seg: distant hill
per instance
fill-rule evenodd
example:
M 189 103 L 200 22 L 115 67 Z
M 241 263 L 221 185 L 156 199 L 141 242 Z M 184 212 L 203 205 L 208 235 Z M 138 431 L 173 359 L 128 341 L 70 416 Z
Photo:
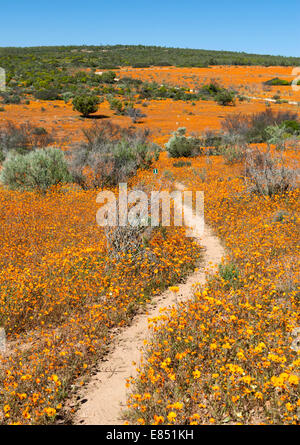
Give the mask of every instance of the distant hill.
M 80 67 L 104 68 L 112 69 L 121 66 L 148 67 L 149 66 L 168 66 L 173 65 L 183 67 L 202 67 L 212 65 L 257 65 L 270 66 L 274 65 L 283 66 L 300 66 L 300 57 L 286 57 L 282 56 L 250 54 L 242 52 L 220 51 L 193 49 L 172 48 L 153 46 L 135 45 L 115 45 L 113 46 L 62 46 L 17 48 L 13 47 L 9 48 L 0 48 L 0 66 L 12 69 L 12 64 L 26 64 L 34 62 L 42 65 L 45 69 L 45 64 L 49 64 L 53 68 L 54 66 L 61 67 L 69 66 Z

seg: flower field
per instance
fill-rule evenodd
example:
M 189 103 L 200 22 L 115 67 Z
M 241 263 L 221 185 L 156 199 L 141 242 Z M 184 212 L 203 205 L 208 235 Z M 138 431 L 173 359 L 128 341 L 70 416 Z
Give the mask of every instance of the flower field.
M 179 227 L 158 227 L 139 239 L 139 248 L 115 252 L 106 231 L 97 225 L 97 194 L 105 184 L 117 194 L 117 182 L 127 181 L 129 189 L 173 191 L 176 182 L 184 185 L 185 190 L 204 191 L 205 220 L 224 247 L 226 254 L 217 270 L 207 267 L 205 286 L 198 286 L 188 299 L 171 308 L 162 307 L 159 316 L 149 322 L 150 339 L 146 342 L 136 378 L 124 381 L 128 390 L 128 406 L 123 422 L 142 425 L 263 424 L 300 424 L 300 278 L 299 101 L 299 93 L 286 84 L 266 86 L 267 81 L 277 78 L 292 82 L 292 66 L 243 66 L 219 65 L 199 67 L 152 66 L 147 68 L 117 67 L 111 81 L 95 84 L 96 71 L 81 65 L 71 68 L 64 62 L 65 76 L 76 83 L 59 86 L 60 72 L 48 76 L 46 67 L 40 74 L 27 72 L 11 78 L 12 88 L 21 93 L 19 103 L 7 97 L 0 114 L 0 175 L 5 168 L 5 162 L 18 151 L 18 157 L 10 172 L 30 153 L 39 154 L 33 141 L 48 140 L 62 150 L 61 157 L 71 179 L 35 189 L 9 187 L 23 177 L 19 169 L 10 183 L 0 183 L 0 328 L 5 328 L 8 349 L 0 356 L 0 425 L 71 423 L 78 407 L 74 401 L 93 373 L 138 314 L 147 312 L 153 297 L 168 289 L 176 294 L 178 287 L 203 261 L 203 249 Z M 254 190 L 246 163 L 247 157 L 255 148 L 258 160 L 274 174 L 275 187 L 269 195 Z M 66 95 L 71 85 L 73 94 L 82 87 L 82 95 L 93 93 L 101 98 L 98 115 L 81 116 Z M 235 92 L 231 104 L 222 104 L 204 92 L 215 86 L 214 80 L 224 94 L 223 86 Z M 289 183 L 291 171 L 282 170 L 278 189 L 278 166 L 262 156 L 269 151 L 292 169 L 297 181 Z M 136 120 L 111 105 L 129 98 L 132 111 L 143 111 Z M 50 100 L 39 99 L 34 93 L 51 92 L 53 85 L 62 89 Z M 106 139 L 101 124 L 108 131 L 124 134 L 124 138 Z M 194 100 L 186 97 L 200 86 L 204 95 Z M 162 95 L 174 93 L 171 87 L 181 91 L 185 100 Z M 264 101 L 276 94 L 281 97 L 270 105 Z M 186 157 L 182 158 L 178 140 L 185 144 Z M 168 148 L 173 144 L 174 159 Z
M 192 161 L 191 167 L 174 168 L 170 159 L 162 158 L 157 169 L 163 173 L 166 169 L 179 181 L 184 183 L 187 189 L 204 190 L 206 220 L 215 230 L 224 243 L 227 253 L 223 266 L 209 279 L 205 288 L 199 288 L 192 299 L 151 321 L 152 339 L 145 348 L 144 360 L 135 383 L 131 382 L 131 395 L 128 403 L 131 421 L 141 424 L 278 424 L 298 424 L 300 407 L 299 389 L 300 379 L 300 367 L 299 348 L 293 348 L 293 332 L 299 325 L 300 286 L 299 235 L 299 188 L 274 199 L 249 194 L 240 176 L 242 165 L 227 166 L 221 157 L 208 158 L 202 157 Z M 293 150 L 286 155 L 299 163 L 299 152 Z M 283 219 L 276 217 L 283 209 L 286 213 Z M 205 171 L 205 181 L 199 173 Z
M 107 248 L 101 230 L 96 224 L 96 192 L 55 189 L 43 196 L 28 192 L 21 193 L 1 190 L 0 195 L 1 217 L 1 278 L 0 321 L 7 331 L 8 349 L 7 354 L 1 357 L 0 386 L 0 422 L 25 424 L 52 422 L 61 409 L 63 400 L 70 394 L 71 386 L 76 379 L 81 382 L 93 363 L 107 352 L 110 343 L 118 329 L 129 323 L 135 313 L 154 295 L 170 284 L 177 282 L 192 269 L 199 256 L 199 247 L 182 235 L 183 229 L 157 231 L 149 241 L 148 256 L 134 258 L 129 254 L 117 261 Z

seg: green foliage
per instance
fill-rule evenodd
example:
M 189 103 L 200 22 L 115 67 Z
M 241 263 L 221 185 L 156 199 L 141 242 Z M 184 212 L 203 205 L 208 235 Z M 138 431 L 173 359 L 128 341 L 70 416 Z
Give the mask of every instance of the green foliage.
M 235 93 L 231 91 L 223 89 L 223 90 L 217 93 L 215 97 L 218 104 L 223 106 L 234 105 L 235 99 Z
M 265 129 L 265 132 L 267 136 L 267 143 L 275 145 L 276 149 L 279 150 L 283 150 L 285 147 L 286 130 L 285 130 L 284 126 L 274 125 L 275 126 L 270 126 Z
M 120 115 L 124 114 L 125 110 L 127 104 L 122 102 L 121 100 L 112 96 L 108 96 L 108 101 L 110 105 L 111 110 L 115 111 L 116 113 Z
M 109 88 L 111 94 L 117 84 L 114 71 L 106 71 L 101 75 L 96 75 L 94 71 L 105 69 L 111 70 L 123 66 L 147 67 L 152 66 L 179 66 L 200 67 L 212 65 L 257 65 L 272 66 L 276 65 L 289 66 L 299 66 L 300 58 L 247 54 L 241 54 L 233 52 L 172 48 L 138 45 L 123 45 L 103 46 L 64 46 L 21 48 L 0 48 L 0 66 L 4 68 L 6 72 L 7 86 L 13 95 L 33 94 L 45 99 L 49 94 L 49 90 L 56 89 L 59 99 L 65 92 L 71 92 L 75 95 L 84 95 L 89 93 L 91 89 L 100 88 L 99 95 L 106 94 L 104 90 Z M 179 89 L 168 87 L 166 92 L 164 88 L 160 92 L 150 91 L 150 97 L 170 97 L 176 100 L 194 100 L 193 95 Z M 217 93 L 209 88 L 198 93 L 212 97 Z M 92 67 L 92 72 L 86 69 Z M 196 101 L 199 95 L 195 94 Z M 137 89 L 137 83 L 133 87 Z M 159 89 L 160 85 L 154 88 Z
M 208 155 L 220 155 L 221 153 L 220 147 L 223 142 L 223 135 L 220 131 L 214 130 L 207 130 L 202 133 L 201 138 L 201 146 L 204 147 L 210 147 L 204 152 Z
M 73 109 L 81 113 L 83 117 L 87 117 L 91 114 L 97 112 L 99 106 L 100 100 L 97 96 L 85 95 L 87 96 L 76 96 L 73 100 Z
M 265 85 L 274 86 L 290 86 L 291 84 L 292 83 L 286 80 L 282 79 L 281 79 L 277 77 L 274 78 L 264 82 Z
M 61 96 L 64 102 L 67 103 L 76 96 L 73 95 L 75 94 L 71 92 L 65 92 L 61 94 Z
M 34 93 L 35 98 L 41 100 L 56 100 L 60 99 L 60 97 L 59 90 L 55 88 L 46 88 L 48 89 L 43 89 L 39 90 Z
M 38 135 L 36 136 L 46 135 L 48 134 L 47 130 L 43 127 L 35 127 L 33 130 L 33 134 Z
M 210 96 L 214 96 L 220 92 L 222 91 L 222 89 L 218 84 L 216 81 L 212 81 L 208 84 L 203 86 L 201 90 L 201 92 L 205 95 Z
M 2 97 L 2 103 L 5 104 L 20 104 L 21 102 L 21 97 L 18 95 L 11 92 L 0 92 L 0 97 Z
M 224 159 L 227 164 L 233 164 L 239 162 L 243 160 L 245 156 L 245 148 L 243 145 L 235 144 L 236 145 L 231 145 L 223 146 L 221 150 L 221 154 L 223 155 Z
M 231 134 L 239 134 L 247 143 L 258 143 L 267 142 L 269 136 L 266 130 L 268 127 L 282 124 L 286 121 L 293 121 L 298 122 L 298 116 L 296 112 L 286 111 L 282 111 L 276 112 L 271 109 L 271 107 L 267 107 L 265 111 L 250 115 L 240 114 L 236 114 L 228 115 L 222 122 L 222 128 L 224 132 Z
M 200 142 L 198 138 L 190 137 L 186 137 L 186 129 L 183 127 L 175 131 L 169 140 L 165 145 L 166 150 L 168 151 L 169 157 L 175 158 L 184 157 L 190 157 L 200 153 L 201 151 L 200 146 Z
M 147 140 L 148 135 L 147 131 L 135 133 L 128 129 L 123 129 L 106 121 L 101 125 L 96 124 L 91 128 L 83 132 L 87 140 L 82 142 L 80 146 L 73 149 L 71 153 L 69 165 L 73 176 L 79 184 L 85 188 L 92 187 L 114 186 L 120 182 L 126 181 L 130 176 L 134 175 L 139 168 L 144 169 L 149 168 L 153 161 L 153 158 L 157 158 L 160 148 Z M 92 172 L 92 182 L 88 182 L 83 173 L 86 167 Z
M 179 168 L 187 166 L 188 167 L 192 166 L 191 165 L 191 162 L 187 161 L 189 162 L 183 161 L 180 161 L 173 163 L 173 167 Z
M 147 67 L 153 65 L 191 66 L 230 65 L 300 66 L 300 58 L 240 53 L 229 51 L 219 51 L 196 49 L 168 48 L 156 46 L 134 45 L 124 45 L 72 46 L 33 47 L 23 48 L 0 48 L 0 64 L 7 72 L 8 82 L 12 78 L 11 74 L 19 74 L 27 72 L 42 72 L 52 66 L 63 69 L 70 66 L 76 68 L 115 69 L 120 66 L 128 66 Z
M 1 182 L 5 185 L 14 190 L 33 190 L 44 191 L 51 186 L 71 181 L 71 177 L 62 151 L 52 147 L 42 149 L 37 149 L 25 155 L 10 153 L 4 162 L 0 177 Z
M 231 288 L 237 288 L 239 284 L 239 271 L 235 264 L 231 263 L 227 263 L 225 264 L 220 264 L 219 267 L 219 273 L 220 277 L 224 280 L 225 284 L 225 288 L 229 290 Z
M 282 128 L 286 131 L 285 132 L 291 135 L 300 135 L 300 124 L 298 121 L 294 120 L 286 120 L 280 124 L 281 128 Z
M 167 85 L 160 85 L 155 82 L 143 82 L 138 89 L 140 99 L 162 99 L 185 100 L 200 100 L 200 94 L 196 93 L 187 92 L 184 88 L 180 87 L 176 87 Z
M 99 75 L 99 82 L 105 83 L 112 84 L 115 82 L 116 75 L 115 72 L 111 71 L 106 71 L 108 72 L 105 72 L 101 75 Z

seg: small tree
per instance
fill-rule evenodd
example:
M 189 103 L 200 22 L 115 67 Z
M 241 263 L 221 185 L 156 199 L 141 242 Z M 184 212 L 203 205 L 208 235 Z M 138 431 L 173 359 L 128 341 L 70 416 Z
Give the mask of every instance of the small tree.
M 219 105 L 227 106 L 228 105 L 234 105 L 235 101 L 235 96 L 234 92 L 227 90 L 224 89 L 216 94 L 216 100 Z
M 103 101 L 96 96 L 92 96 L 86 95 L 84 96 L 76 96 L 73 100 L 73 109 L 81 113 L 84 117 L 88 117 L 89 115 L 98 111 L 99 104 Z

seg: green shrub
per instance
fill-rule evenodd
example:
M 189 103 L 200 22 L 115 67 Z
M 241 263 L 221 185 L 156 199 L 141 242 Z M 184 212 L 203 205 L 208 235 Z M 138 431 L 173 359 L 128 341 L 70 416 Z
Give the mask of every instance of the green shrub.
M 96 96 L 87 95 L 83 96 L 76 96 L 73 100 L 73 109 L 81 113 L 83 117 L 87 117 L 91 114 L 97 112 L 100 103 L 100 99 Z
M 35 98 L 41 100 L 47 100 L 51 101 L 52 100 L 56 100 L 60 99 L 60 92 L 58 89 L 54 88 L 50 88 L 46 89 L 42 89 L 35 92 L 34 95 Z
M 283 111 L 275 112 L 270 106 L 262 112 L 255 113 L 251 115 L 239 114 L 232 114 L 227 116 L 222 122 L 222 128 L 225 133 L 236 134 L 242 135 L 246 142 L 253 143 L 257 143 L 266 142 L 268 138 L 268 134 L 265 132 L 267 127 L 276 125 L 280 125 L 286 121 L 294 121 L 298 122 L 298 114 L 290 111 Z
M 281 79 L 277 77 L 274 78 L 264 82 L 265 85 L 274 86 L 287 86 L 291 85 L 291 82 L 287 81 L 288 80 Z
M 43 127 L 36 127 L 34 128 L 33 129 L 33 134 L 38 135 L 36 136 L 46 135 L 48 134 L 47 130 Z
M 243 160 L 245 156 L 245 146 L 237 144 L 233 145 L 229 145 L 221 147 L 221 152 L 223 156 L 226 163 L 229 164 L 233 164 L 239 162 Z
M 165 145 L 166 150 L 168 151 L 169 157 L 175 158 L 182 157 L 190 157 L 200 153 L 201 152 L 199 139 L 192 137 L 186 137 L 185 132 L 186 134 L 186 129 L 183 127 L 175 131 L 169 140 Z
M 74 93 L 70 92 L 65 92 L 61 94 L 61 96 L 64 102 L 67 103 L 72 99 L 74 98 Z
M 275 145 L 276 149 L 279 150 L 284 150 L 285 148 L 286 131 L 284 127 L 276 125 L 272 126 L 270 126 L 265 129 L 265 132 L 267 136 L 267 143 Z
M 19 95 L 11 93 L 1 92 L 0 95 L 2 98 L 2 103 L 5 104 L 20 104 L 21 102 L 21 98 Z
M 287 120 L 283 122 L 282 122 L 280 126 L 288 133 L 294 135 L 300 135 L 300 124 L 298 121 L 294 120 Z
M 227 90 L 223 90 L 219 92 L 218 92 L 215 97 L 218 104 L 224 106 L 233 105 L 235 102 L 235 96 L 234 92 Z
M 108 101 L 110 105 L 111 110 L 115 111 L 116 113 L 121 115 L 124 114 L 125 110 L 125 104 L 119 99 L 112 96 L 108 96 Z
M 200 143 L 202 147 L 207 147 L 209 148 L 205 150 L 205 154 L 210 156 L 215 155 L 220 155 L 222 154 L 221 150 L 221 146 L 223 142 L 223 136 L 222 132 L 215 130 L 206 130 L 201 134 L 201 138 Z
M 106 122 L 100 125 L 96 124 L 91 128 L 83 131 L 87 140 L 72 150 L 69 163 L 72 174 L 76 181 L 85 188 L 96 188 L 106 186 L 112 186 L 125 181 L 136 173 L 137 169 L 145 169 L 149 168 L 154 158 L 157 158 L 158 152 L 160 148 L 147 140 L 148 135 L 147 131 L 136 133 L 126 129 L 121 128 L 108 122 Z M 91 179 L 87 179 L 83 172 L 87 166 L 92 174 Z
M 200 89 L 202 95 L 207 97 L 214 96 L 220 92 L 222 91 L 222 87 L 214 80 L 213 79 L 210 83 L 203 86 L 202 85 L 201 91 Z
M 67 164 L 65 160 L 63 152 L 58 149 L 51 147 L 43 149 L 37 149 L 25 155 L 10 153 L 4 162 L 0 177 L 2 183 L 12 189 L 17 190 L 33 190 L 44 191 L 51 186 L 61 183 L 65 183 L 71 181 L 71 176 L 68 170 Z
M 106 71 L 108 72 L 105 72 L 101 75 L 99 75 L 99 82 L 113 84 L 115 81 L 116 76 L 115 72 L 111 71 Z

